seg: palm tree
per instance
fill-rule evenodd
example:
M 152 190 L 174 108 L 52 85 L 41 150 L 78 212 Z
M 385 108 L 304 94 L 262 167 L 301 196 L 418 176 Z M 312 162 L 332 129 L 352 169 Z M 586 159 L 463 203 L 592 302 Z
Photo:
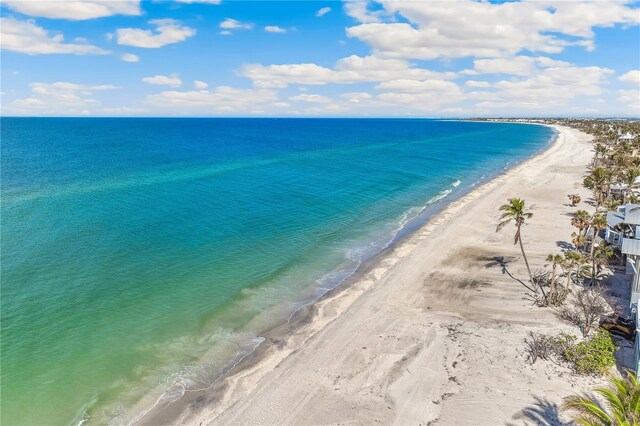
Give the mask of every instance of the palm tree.
M 574 215 L 571 220 L 571 224 L 579 230 L 579 235 L 584 230 L 589 227 L 591 222 L 591 218 L 588 212 L 584 210 L 579 210 L 574 213 Z
M 552 273 L 549 293 L 548 297 L 553 300 L 556 290 L 556 274 L 557 266 L 562 264 L 564 258 L 559 254 L 552 255 L 550 253 L 545 260 L 550 263 L 552 268 Z
M 591 277 L 592 283 L 595 283 L 598 278 L 601 278 L 599 273 L 596 269 L 596 267 L 604 266 L 608 266 L 608 260 L 613 257 L 614 253 L 613 249 L 607 245 L 601 243 L 595 250 L 592 260 L 592 266 L 587 274 Z
M 577 251 L 569 251 L 564 254 L 564 258 L 562 264 L 563 268 L 567 271 L 567 276 L 566 289 L 569 290 L 570 288 L 572 271 L 578 270 L 585 264 L 585 260 L 583 255 Z
M 633 426 L 640 425 L 640 388 L 638 380 L 632 372 L 627 370 L 626 378 L 621 379 L 615 378 L 610 379 L 612 386 L 608 388 L 597 388 L 593 390 L 605 400 L 606 408 L 602 406 L 598 400 L 593 397 L 579 396 L 573 396 L 566 399 L 562 409 L 575 411 L 579 414 L 573 419 L 579 424 L 586 426 Z
M 634 185 L 635 181 L 640 175 L 640 168 L 636 167 L 631 167 L 626 169 L 622 176 L 624 181 L 627 185 L 627 190 L 623 198 L 623 204 L 626 204 L 628 195 L 630 195 L 632 186 Z
M 607 222 L 606 217 L 602 214 L 595 214 L 591 222 L 591 225 L 594 231 L 594 234 L 592 238 L 590 250 L 590 258 L 592 261 L 592 280 L 594 280 L 596 273 L 595 274 L 596 259 L 594 258 L 595 242 L 599 232 L 607 226 Z
M 585 235 L 580 233 L 576 233 L 574 231 L 571 235 L 573 245 L 581 252 L 581 248 L 586 246 L 587 240 Z
M 579 194 L 570 194 L 566 196 L 569 198 L 569 199 L 571 203 L 571 206 L 574 207 L 581 201 L 581 198 Z
M 607 151 L 607 147 L 604 145 L 600 143 L 596 143 L 594 147 L 595 155 L 595 159 L 597 159 L 604 156 L 605 155 Z
M 602 167 L 597 167 L 592 169 L 584 180 L 584 186 L 593 191 L 594 197 L 596 204 L 596 210 L 597 212 L 608 191 L 608 186 L 610 182 L 611 175 L 611 171 Z
M 499 207 L 499 211 L 505 212 L 500 217 L 500 221 L 496 229 L 496 233 L 509 223 L 513 221 L 515 223 L 516 231 L 514 237 L 514 245 L 519 243 L 522 255 L 529 275 L 530 281 L 534 286 L 535 292 L 537 292 L 529 264 L 524 250 L 521 235 L 521 228 L 524 224 L 526 219 L 531 218 L 534 214 L 525 209 L 525 200 L 517 198 L 510 198 L 507 203 Z

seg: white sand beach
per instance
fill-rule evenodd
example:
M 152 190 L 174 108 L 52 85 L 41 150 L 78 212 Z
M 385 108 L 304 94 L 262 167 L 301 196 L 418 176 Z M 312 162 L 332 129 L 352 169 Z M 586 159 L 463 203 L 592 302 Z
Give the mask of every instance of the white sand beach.
M 498 207 L 511 197 L 525 198 L 535 214 L 523 230 L 523 239 L 533 270 L 543 268 L 546 255 L 559 252 L 571 235 L 570 214 L 577 208 L 567 205 L 567 193 L 578 193 L 588 200 L 589 192 L 582 187 L 582 177 L 592 156 L 589 136 L 569 128 L 556 127 L 560 133 L 555 143 L 547 150 L 459 199 L 431 219 L 426 225 L 379 258 L 356 282 L 337 290 L 300 314 L 307 317 L 274 331 L 256 355 L 246 360 L 209 390 L 192 394 L 140 420 L 140 424 L 164 422 L 199 425 L 216 424 L 348 424 L 455 425 L 537 424 L 536 417 L 548 421 L 567 418 L 557 411 L 562 398 L 600 383 L 598 379 L 573 376 L 566 368 L 543 362 L 527 364 L 524 341 L 530 332 L 577 331 L 559 320 L 551 308 L 537 308 L 524 298 L 524 288 L 505 273 L 495 259 L 504 256 L 510 273 L 524 279 L 527 273 L 518 248 L 514 246 L 511 226 L 497 233 Z

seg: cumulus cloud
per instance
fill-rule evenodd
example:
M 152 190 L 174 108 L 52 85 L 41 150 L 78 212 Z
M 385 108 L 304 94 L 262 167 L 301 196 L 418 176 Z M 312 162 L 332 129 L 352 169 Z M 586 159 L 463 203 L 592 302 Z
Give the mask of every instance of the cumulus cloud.
M 264 28 L 266 32 L 277 33 L 286 33 L 287 31 L 286 29 L 278 26 L 273 26 L 269 25 L 271 26 L 265 26 Z
M 252 29 L 254 24 L 250 23 L 244 23 L 234 19 L 230 18 L 227 18 L 219 24 L 219 27 L 223 29 L 229 30 L 236 29 Z
M 289 100 L 294 101 L 313 103 L 327 103 L 331 102 L 331 98 L 315 94 L 302 94 L 289 97 Z
M 38 26 L 32 21 L 20 21 L 13 18 L 3 18 L 0 18 L 0 47 L 3 49 L 23 53 L 30 55 L 49 54 L 65 54 L 86 55 L 107 54 L 108 52 L 98 47 L 85 43 L 64 43 L 64 36 L 60 33 L 53 35 L 43 28 Z
M 118 87 L 111 85 L 85 85 L 66 82 L 44 83 L 38 82 L 30 84 L 31 93 L 28 98 L 14 100 L 10 105 L 7 112 L 20 115 L 85 115 L 90 113 L 93 108 L 99 105 L 99 101 L 93 98 L 93 93 L 97 91 L 116 90 Z
M 208 84 L 205 82 L 199 80 L 195 80 L 194 83 L 194 87 L 199 90 L 203 90 L 208 88 Z
M 413 79 L 440 78 L 447 79 L 456 77 L 454 73 L 440 73 L 414 67 L 404 60 L 392 59 L 382 59 L 371 56 L 363 57 L 352 55 L 337 62 L 334 68 L 328 68 L 312 63 L 277 65 L 264 66 L 256 64 L 245 66 L 239 74 L 252 80 L 256 86 L 261 87 L 281 88 L 293 83 L 309 85 L 340 84 L 346 84 L 362 82 L 375 82 L 402 78 Z
M 116 32 L 118 44 L 123 45 L 145 48 L 158 48 L 170 44 L 181 42 L 196 34 L 196 30 L 190 27 L 184 26 L 178 21 L 171 19 L 156 19 L 148 22 L 155 27 L 155 31 L 131 28 L 118 29 Z
M 332 10 L 330 7 L 324 7 L 320 9 L 316 12 L 316 16 L 318 17 L 321 17 L 328 13 Z
M 625 105 L 628 111 L 635 116 L 640 116 L 640 89 L 629 89 L 627 90 L 619 90 L 617 95 L 619 95 L 617 100 L 623 105 Z
M 547 68 L 531 77 L 520 80 L 505 80 L 492 84 L 498 91 L 492 92 L 474 92 L 468 97 L 482 100 L 476 106 L 495 108 L 522 108 L 526 109 L 549 108 L 567 105 L 569 101 L 581 96 L 599 96 L 602 92 L 601 85 L 606 81 L 607 77 L 614 73 L 610 69 L 599 67 L 571 67 L 555 67 Z
M 464 99 L 464 94 L 457 84 L 449 81 L 439 80 L 413 80 L 399 79 L 381 83 L 376 86 L 377 90 L 386 91 L 377 96 L 377 100 L 396 105 L 408 107 L 412 109 L 426 111 L 434 111 L 445 105 L 456 103 Z
M 129 53 L 126 53 L 121 56 L 121 59 L 126 62 L 137 62 L 139 61 L 139 57 L 137 55 Z
M 490 87 L 490 83 L 485 81 L 468 80 L 465 82 L 465 86 L 473 88 L 485 88 Z
M 181 87 L 182 83 L 181 79 L 176 75 L 169 76 L 159 75 L 154 75 L 156 76 L 142 78 L 142 81 L 148 84 L 157 85 L 166 85 L 174 87 Z
M 276 91 L 260 89 L 241 89 L 225 86 L 221 86 L 212 91 L 203 90 L 182 92 L 183 91 L 167 91 L 147 97 L 147 102 L 152 105 L 178 113 L 185 112 L 189 112 L 205 114 L 249 112 L 255 107 L 276 102 L 278 98 Z
M 379 22 L 382 16 L 383 12 L 382 10 L 373 11 L 368 8 L 369 2 L 367 1 L 362 1 L 356 0 L 354 1 L 348 1 L 344 3 L 344 8 L 347 15 L 352 17 L 362 23 L 368 23 Z
M 637 85 L 635 86 L 640 86 L 640 70 L 632 70 L 628 72 L 619 77 L 619 80 L 625 83 L 632 84 Z
M 351 103 L 359 103 L 364 102 L 373 98 L 373 97 L 370 93 L 366 92 L 347 92 L 340 95 L 340 97 Z
M 348 36 L 357 38 L 370 45 L 376 55 L 384 57 L 422 59 L 427 60 L 443 57 L 498 57 L 516 54 L 524 49 L 535 52 L 560 53 L 568 46 L 581 46 L 590 50 L 594 48 L 594 27 L 609 27 L 617 24 L 636 25 L 640 24 L 640 12 L 627 1 L 567 2 L 531 1 L 494 3 L 469 0 L 452 2 L 401 2 L 390 0 L 381 0 L 380 4 L 386 15 L 392 17 L 390 22 L 373 22 L 371 12 L 363 15 L 350 13 L 362 23 L 347 29 Z M 398 16 L 410 22 L 398 22 Z M 376 14 L 375 19 L 379 18 L 382 14 Z
M 70 0 L 58 0 L 52 1 L 38 0 L 34 1 L 28 0 L 4 0 L 3 5 L 23 14 L 28 16 L 55 19 L 82 20 L 112 16 L 113 15 L 140 15 L 140 0 L 119 0 L 115 1 L 93 0 L 84 0 L 80 1 Z

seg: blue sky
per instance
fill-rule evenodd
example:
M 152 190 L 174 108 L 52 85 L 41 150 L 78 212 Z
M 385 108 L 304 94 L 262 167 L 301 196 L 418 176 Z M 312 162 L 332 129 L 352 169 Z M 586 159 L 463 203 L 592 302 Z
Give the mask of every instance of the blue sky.
M 8 1 L 2 1 L 1 113 L 5 115 L 80 116 L 313 116 L 364 117 L 551 116 L 640 116 L 640 6 L 638 1 L 564 1 L 480 2 L 471 0 L 449 1 L 282 1 L 249 1 L 184 0 L 168 1 Z

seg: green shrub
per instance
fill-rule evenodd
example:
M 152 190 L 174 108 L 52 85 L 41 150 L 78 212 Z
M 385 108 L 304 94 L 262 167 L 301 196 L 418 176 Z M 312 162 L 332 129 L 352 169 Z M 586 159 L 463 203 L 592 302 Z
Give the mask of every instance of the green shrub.
M 615 365 L 614 353 L 617 349 L 608 332 L 604 330 L 600 329 L 589 339 L 576 344 L 570 344 L 565 347 L 563 356 L 572 364 L 578 373 L 583 374 L 604 374 L 611 366 Z

